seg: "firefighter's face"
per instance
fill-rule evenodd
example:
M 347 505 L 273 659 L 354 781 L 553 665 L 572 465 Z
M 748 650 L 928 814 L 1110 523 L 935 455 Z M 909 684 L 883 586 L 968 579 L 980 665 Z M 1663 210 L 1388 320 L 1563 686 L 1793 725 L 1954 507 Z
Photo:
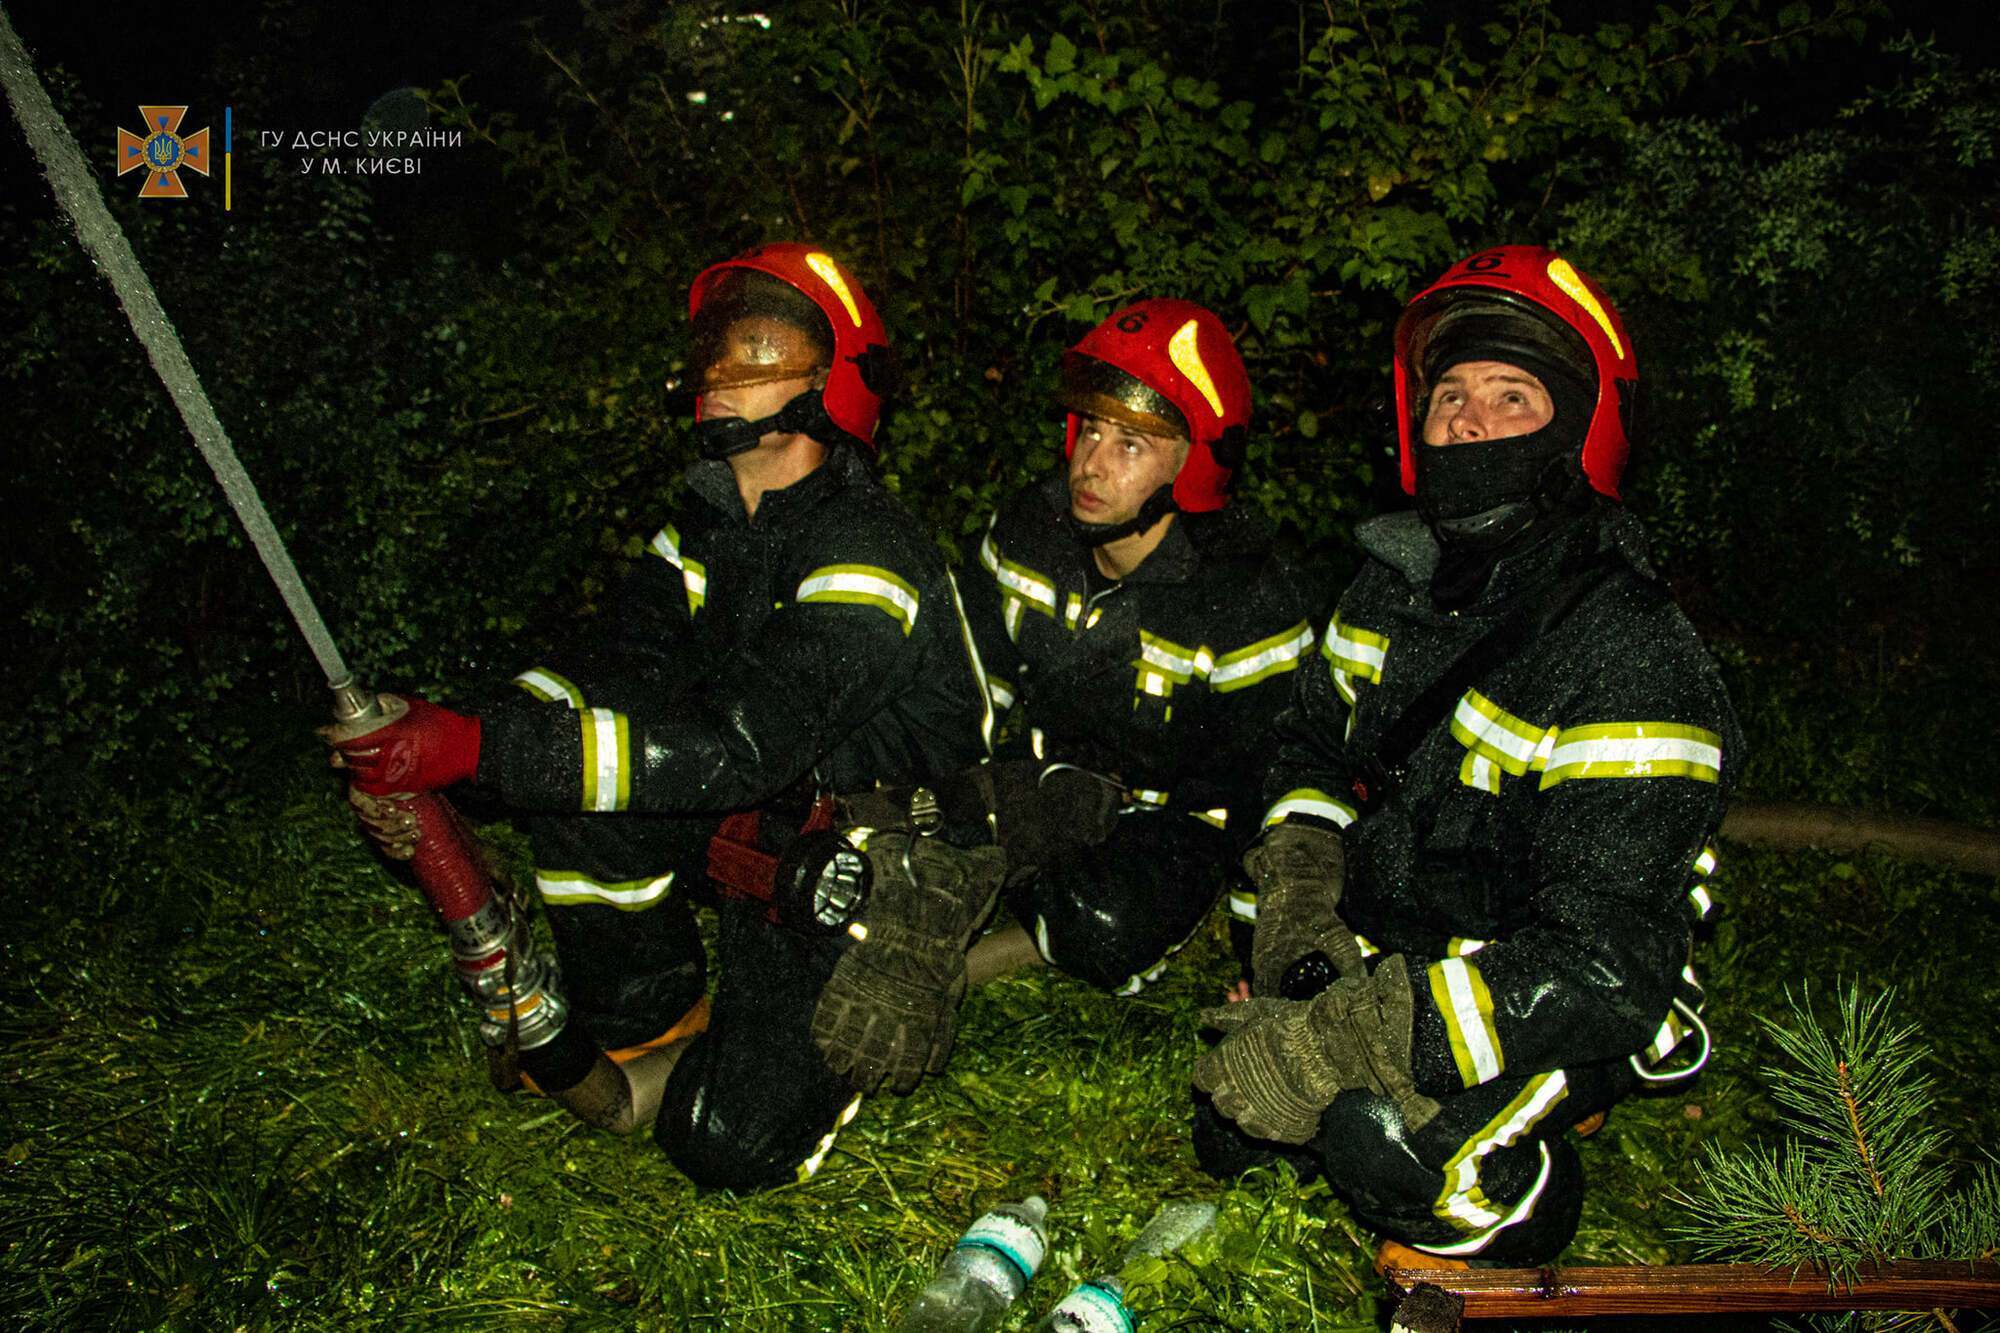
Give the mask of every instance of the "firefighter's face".
M 1160 487 L 1172 483 L 1186 457 L 1190 446 L 1184 438 L 1146 433 L 1116 421 L 1086 415 L 1079 418 L 1077 439 L 1069 461 L 1068 479 L 1073 517 L 1091 524 L 1117 524 L 1134 518 L 1145 501 Z
M 1423 443 L 1433 446 L 1518 437 L 1539 430 L 1553 420 L 1553 402 L 1542 380 L 1520 367 L 1497 361 L 1468 361 L 1452 366 L 1430 390 L 1423 426 Z

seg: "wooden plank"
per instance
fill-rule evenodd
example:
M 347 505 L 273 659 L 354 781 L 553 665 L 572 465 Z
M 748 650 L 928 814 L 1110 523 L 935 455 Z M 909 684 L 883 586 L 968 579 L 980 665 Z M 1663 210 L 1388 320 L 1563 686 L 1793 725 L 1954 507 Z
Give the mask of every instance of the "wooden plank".
M 1745 1264 L 1599 1266 L 1504 1269 L 1391 1268 L 1384 1273 L 1398 1296 L 1426 1283 L 1464 1299 L 1464 1318 L 1550 1318 L 1619 1314 L 1685 1314 L 1743 1312 L 2000 1308 L 2000 1262 L 1948 1263 L 1906 1261 L 1868 1270 L 1851 1285 L 1830 1290 L 1825 1275 L 1812 1269 L 1784 1270 Z

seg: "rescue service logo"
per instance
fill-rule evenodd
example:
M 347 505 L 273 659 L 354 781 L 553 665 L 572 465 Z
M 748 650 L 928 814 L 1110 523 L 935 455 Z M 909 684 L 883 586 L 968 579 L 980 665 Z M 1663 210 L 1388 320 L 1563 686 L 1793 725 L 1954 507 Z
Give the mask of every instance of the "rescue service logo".
M 118 176 L 142 169 L 147 173 L 138 195 L 142 198 L 186 198 L 189 194 L 179 175 L 183 167 L 207 177 L 210 172 L 209 128 L 204 128 L 184 137 L 177 131 L 189 108 L 185 106 L 140 106 L 146 133 L 140 136 L 120 126 L 118 133 Z

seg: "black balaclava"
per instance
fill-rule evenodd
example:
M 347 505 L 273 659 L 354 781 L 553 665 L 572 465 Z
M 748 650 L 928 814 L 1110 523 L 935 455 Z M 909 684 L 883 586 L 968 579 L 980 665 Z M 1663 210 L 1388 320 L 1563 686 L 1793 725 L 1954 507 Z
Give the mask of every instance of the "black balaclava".
M 1418 511 L 1442 549 L 1430 588 L 1436 607 L 1452 611 L 1473 602 L 1485 588 L 1499 559 L 1540 544 L 1590 507 L 1592 493 L 1581 466 L 1582 447 L 1595 406 L 1595 365 L 1580 339 L 1512 303 L 1496 299 L 1466 301 L 1447 310 L 1430 329 L 1421 352 L 1421 381 L 1426 388 L 1413 429 L 1419 436 L 1430 387 L 1457 364 L 1490 360 L 1520 367 L 1540 380 L 1550 395 L 1554 412 L 1548 424 L 1526 435 L 1438 446 L 1416 445 L 1416 498 Z

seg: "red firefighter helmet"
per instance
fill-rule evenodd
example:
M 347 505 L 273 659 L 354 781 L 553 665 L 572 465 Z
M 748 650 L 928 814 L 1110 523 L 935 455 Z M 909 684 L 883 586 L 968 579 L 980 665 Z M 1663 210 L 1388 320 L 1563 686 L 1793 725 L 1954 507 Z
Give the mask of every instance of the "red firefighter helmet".
M 889 348 L 884 325 L 863 289 L 847 269 L 822 249 L 801 242 L 775 242 L 758 246 L 706 269 L 696 277 L 689 292 L 690 318 L 699 324 L 703 305 L 735 273 L 746 271 L 767 275 L 806 297 L 824 317 L 833 343 L 822 400 L 827 415 L 835 426 L 872 450 L 880 413 Z M 742 323 L 759 325 L 747 353 L 752 360 L 767 360 L 793 374 L 798 368 L 788 364 L 801 354 L 796 340 L 788 340 L 777 324 L 782 321 L 751 309 Z M 738 376 L 733 382 L 748 383 L 755 379 Z
M 1572 347 L 1578 339 L 1594 367 L 1595 403 L 1582 445 L 1580 466 L 1592 489 L 1616 501 L 1630 445 L 1630 413 L 1639 378 L 1634 351 L 1619 314 L 1596 283 L 1548 248 L 1513 244 L 1483 250 L 1458 263 L 1409 302 L 1396 328 L 1394 376 L 1398 421 L 1402 489 L 1416 494 L 1416 450 L 1422 438 L 1417 414 L 1422 405 L 1424 347 L 1430 333 L 1447 310 L 1472 300 L 1510 304 L 1556 326 L 1551 330 Z
M 1175 504 L 1186 513 L 1220 509 L 1227 501 L 1230 476 L 1242 460 L 1252 403 L 1247 372 L 1228 332 L 1214 312 L 1188 301 L 1163 297 L 1140 302 L 1115 313 L 1064 353 L 1059 399 L 1068 409 L 1065 456 L 1073 454 L 1081 414 L 1120 421 L 1148 433 L 1187 437 L 1191 448 L 1171 488 Z

